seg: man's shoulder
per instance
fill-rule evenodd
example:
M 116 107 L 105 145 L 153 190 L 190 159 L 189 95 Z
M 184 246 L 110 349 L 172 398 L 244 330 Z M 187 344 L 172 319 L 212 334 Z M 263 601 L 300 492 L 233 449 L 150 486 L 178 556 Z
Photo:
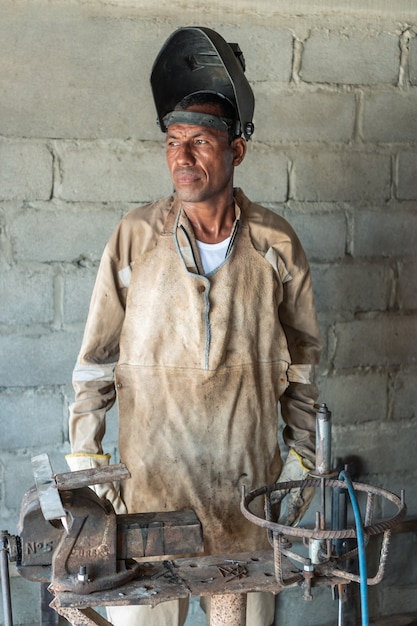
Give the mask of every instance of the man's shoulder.
M 151 225 L 155 225 L 159 223 L 161 219 L 164 220 L 174 201 L 174 196 L 167 196 L 131 209 L 125 214 L 120 223 L 121 226 L 128 228 L 137 226 L 140 223 L 145 223 Z
M 237 190 L 236 199 L 241 209 L 243 221 L 247 223 L 253 238 L 262 242 L 263 246 L 272 246 L 277 244 L 286 242 L 288 243 L 293 242 L 298 244 L 298 238 L 292 226 L 283 216 L 271 209 L 250 200 L 246 197 L 242 190 Z
M 106 246 L 108 254 L 114 259 L 119 260 L 123 259 L 124 264 L 130 259 L 136 258 L 147 251 L 152 249 L 156 246 L 159 235 L 164 229 L 164 225 L 169 211 L 173 204 L 173 197 L 169 196 L 134 208 L 128 211 L 121 220 L 112 234 Z

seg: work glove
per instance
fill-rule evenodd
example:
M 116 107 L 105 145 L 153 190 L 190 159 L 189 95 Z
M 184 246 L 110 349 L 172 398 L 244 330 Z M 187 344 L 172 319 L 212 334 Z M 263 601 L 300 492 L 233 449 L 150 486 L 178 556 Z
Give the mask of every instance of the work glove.
M 286 510 L 282 512 L 278 523 L 287 526 L 297 526 L 310 505 L 315 493 L 315 487 L 304 487 L 301 483 L 300 487 L 289 490 L 277 490 L 271 493 L 271 504 L 274 509 L 278 504 L 281 505 L 285 497 Z M 311 463 L 303 459 L 294 449 L 290 449 L 290 451 L 285 462 L 281 473 L 278 482 L 288 482 L 305 480 L 313 466 L 308 467 Z
M 99 454 L 76 453 L 66 455 L 66 461 L 71 471 L 83 470 L 109 466 L 110 454 Z M 117 515 L 118 514 L 124 514 L 128 512 L 125 504 L 121 498 L 113 483 L 109 481 L 109 483 L 98 484 L 90 486 L 101 499 L 106 499 L 110 501 Z

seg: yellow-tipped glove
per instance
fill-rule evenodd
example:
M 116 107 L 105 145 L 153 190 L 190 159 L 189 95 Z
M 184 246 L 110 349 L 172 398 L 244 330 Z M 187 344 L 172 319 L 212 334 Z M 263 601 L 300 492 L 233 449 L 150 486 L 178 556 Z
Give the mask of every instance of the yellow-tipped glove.
M 109 466 L 110 454 L 99 454 L 75 453 L 73 454 L 68 454 L 65 458 L 71 471 L 74 471 L 90 469 Z M 113 483 L 111 482 L 107 483 L 92 485 L 90 486 L 100 498 L 109 500 L 117 514 L 124 514 L 128 512 L 125 504 L 121 498 Z
M 300 487 L 289 490 L 278 490 L 271 493 L 271 503 L 274 508 L 285 499 L 286 507 L 279 520 L 279 523 L 286 526 L 297 526 L 300 521 L 306 512 L 314 496 L 315 491 L 315 487 L 304 487 L 301 483 Z M 310 470 L 306 465 L 307 462 L 292 448 L 288 455 L 279 478 L 278 482 L 282 482 L 303 481 L 308 475 Z

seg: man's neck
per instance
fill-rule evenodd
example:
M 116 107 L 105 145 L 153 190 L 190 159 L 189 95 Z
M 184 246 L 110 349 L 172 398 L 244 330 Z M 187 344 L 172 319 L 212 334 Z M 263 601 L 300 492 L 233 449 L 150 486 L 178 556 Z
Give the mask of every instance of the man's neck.
M 228 238 L 231 233 L 235 219 L 235 206 L 233 194 L 228 202 L 224 202 L 217 204 L 212 201 L 195 203 L 186 202 L 182 202 L 182 207 L 188 218 L 192 226 L 196 239 L 204 243 L 218 243 Z
M 196 239 L 204 243 L 218 243 L 226 239 L 230 236 L 235 218 L 234 202 L 223 208 L 207 207 L 187 204 L 183 204 L 183 209 L 187 216 L 192 226 Z

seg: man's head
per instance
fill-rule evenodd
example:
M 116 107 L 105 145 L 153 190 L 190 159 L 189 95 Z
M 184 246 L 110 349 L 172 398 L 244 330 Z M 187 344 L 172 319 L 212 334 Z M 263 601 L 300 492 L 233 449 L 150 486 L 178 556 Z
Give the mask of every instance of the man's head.
M 246 142 L 240 135 L 236 136 L 233 123 L 236 116 L 233 105 L 222 97 L 215 94 L 200 93 L 189 96 L 180 101 L 174 109 L 172 116 L 167 116 L 166 158 L 173 182 L 178 196 L 183 203 L 217 202 L 232 193 L 234 168 L 242 162 L 246 152 Z

